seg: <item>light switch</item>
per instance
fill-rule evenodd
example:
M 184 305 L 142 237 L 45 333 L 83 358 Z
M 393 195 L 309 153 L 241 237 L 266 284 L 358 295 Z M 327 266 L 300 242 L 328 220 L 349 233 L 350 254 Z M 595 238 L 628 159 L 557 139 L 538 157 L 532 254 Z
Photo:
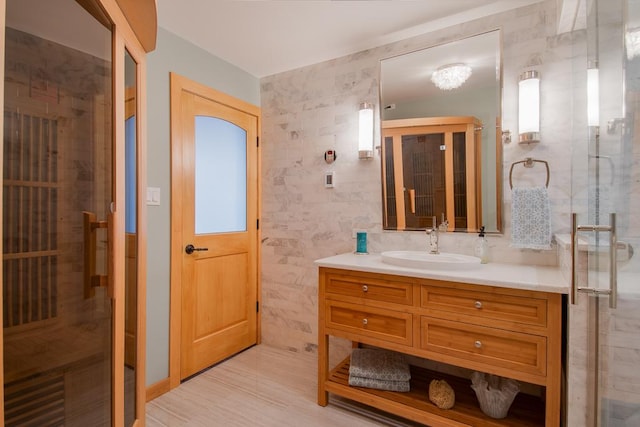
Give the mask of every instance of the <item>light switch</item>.
M 156 187 L 147 187 L 147 194 L 146 201 L 148 206 L 159 206 L 160 204 L 160 188 Z
M 324 186 L 327 188 L 334 188 L 335 184 L 335 172 L 331 171 L 329 172 L 325 172 L 324 177 Z

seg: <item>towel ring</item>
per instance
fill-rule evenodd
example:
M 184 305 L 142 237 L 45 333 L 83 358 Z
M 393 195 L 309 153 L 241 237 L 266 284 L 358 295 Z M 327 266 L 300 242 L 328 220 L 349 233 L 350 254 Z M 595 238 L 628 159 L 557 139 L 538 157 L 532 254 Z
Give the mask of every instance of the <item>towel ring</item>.
M 524 158 L 526 159 L 512 163 L 509 174 L 509 180 L 510 188 L 513 189 L 512 179 L 512 175 L 514 166 L 521 163 L 527 168 L 531 168 L 534 166 L 534 162 L 538 162 L 544 164 L 546 168 L 546 174 L 547 174 L 545 186 L 548 188 L 550 177 L 550 171 L 549 166 L 547 161 L 529 158 Z

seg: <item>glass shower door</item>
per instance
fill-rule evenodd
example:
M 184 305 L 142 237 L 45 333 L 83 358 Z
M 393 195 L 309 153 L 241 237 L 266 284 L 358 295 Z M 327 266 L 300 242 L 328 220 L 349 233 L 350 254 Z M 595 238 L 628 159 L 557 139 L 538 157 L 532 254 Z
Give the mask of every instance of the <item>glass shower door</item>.
M 599 415 L 597 419 L 601 426 L 640 426 L 640 324 L 640 210 L 640 74 L 640 2 L 636 0 L 599 1 L 596 11 L 598 37 L 597 50 L 602 75 L 600 97 L 601 134 L 599 150 L 600 170 L 593 170 L 594 174 L 600 174 L 599 181 L 593 180 L 600 190 L 596 194 L 600 196 L 594 201 L 601 217 L 614 213 L 617 239 L 609 250 L 615 253 L 616 265 L 613 277 L 617 282 L 617 294 L 613 303 L 601 300 L 597 308 L 599 328 L 597 340 L 599 351 L 599 376 L 597 383 L 599 390 Z M 596 251 L 592 263 L 597 264 L 601 262 Z M 592 277 L 602 278 L 602 274 L 592 273 Z
M 594 410 L 587 418 L 587 425 L 602 426 L 640 426 L 640 288 L 640 146 L 640 2 L 636 0 L 592 0 L 587 3 L 587 51 L 589 70 L 590 101 L 598 100 L 595 108 L 589 107 L 588 145 L 574 147 L 579 154 L 574 159 L 574 211 L 578 212 L 576 223 L 577 237 L 574 258 L 578 271 L 582 266 L 582 274 L 577 275 L 578 302 L 586 312 L 585 359 L 585 379 L 591 390 L 586 396 L 586 408 Z
M 110 206 L 113 194 L 111 60 L 111 33 L 74 1 L 7 0 L 6 4 L 3 160 L 3 325 L 5 425 L 72 426 L 107 426 L 112 424 L 112 297 L 107 285 L 110 218 Z M 75 30 L 69 32 L 70 22 Z

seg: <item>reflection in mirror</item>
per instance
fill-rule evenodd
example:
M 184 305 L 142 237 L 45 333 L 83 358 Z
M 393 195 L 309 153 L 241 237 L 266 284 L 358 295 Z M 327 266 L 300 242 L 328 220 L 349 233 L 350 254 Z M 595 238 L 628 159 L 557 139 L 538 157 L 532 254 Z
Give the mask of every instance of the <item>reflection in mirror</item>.
M 388 120 L 384 122 L 382 131 L 383 173 L 385 180 L 383 187 L 387 226 L 399 230 L 419 230 L 438 227 L 443 231 L 476 231 L 481 218 L 480 193 L 480 181 L 481 171 L 478 162 L 478 149 L 481 145 L 481 122 L 475 117 L 436 117 L 421 119 Z
M 475 232 L 484 225 L 487 231 L 497 232 L 501 231 L 502 173 L 501 121 L 501 38 L 499 29 L 482 34 L 382 60 L 380 77 L 383 190 L 383 221 L 385 229 L 402 230 L 422 230 L 433 227 L 432 218 L 436 216 L 436 224 L 441 230 Z M 432 80 L 433 73 L 449 64 L 465 64 L 471 68 L 471 75 L 456 88 L 440 90 Z M 465 130 L 449 129 L 457 125 Z
M 136 420 L 136 364 L 137 350 L 136 346 L 137 334 L 137 257 L 137 144 L 136 121 L 136 92 L 137 88 L 136 75 L 136 64 L 128 52 L 125 52 L 125 213 L 125 337 L 125 426 L 131 426 Z

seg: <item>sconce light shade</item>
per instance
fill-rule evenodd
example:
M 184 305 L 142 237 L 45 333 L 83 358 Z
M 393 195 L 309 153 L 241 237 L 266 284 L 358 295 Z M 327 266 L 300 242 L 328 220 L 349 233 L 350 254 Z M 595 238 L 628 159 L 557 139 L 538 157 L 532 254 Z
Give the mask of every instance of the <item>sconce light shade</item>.
M 369 103 L 361 103 L 359 113 L 359 159 L 372 159 L 374 146 L 373 136 L 374 116 L 373 105 Z
M 539 142 L 540 136 L 540 80 L 539 73 L 532 69 L 521 74 L 519 78 L 519 105 L 518 116 L 519 142 L 524 143 Z
M 587 71 L 587 104 L 588 126 L 599 126 L 599 72 L 598 68 L 589 68 Z

